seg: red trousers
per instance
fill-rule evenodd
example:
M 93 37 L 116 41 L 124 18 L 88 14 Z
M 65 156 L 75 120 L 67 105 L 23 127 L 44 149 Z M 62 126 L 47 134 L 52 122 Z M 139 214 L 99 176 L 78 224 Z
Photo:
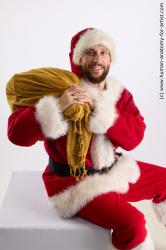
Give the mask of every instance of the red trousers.
M 117 249 L 121 249 L 126 250 L 134 248 L 145 240 L 147 232 L 145 226 L 146 222 L 143 214 L 136 208 L 128 202 L 134 202 L 142 200 L 149 199 L 156 203 L 160 203 L 166 199 L 166 169 L 158 166 L 142 162 L 138 162 L 139 168 L 140 166 L 141 175 L 139 179 L 136 184 L 130 184 L 130 188 L 128 192 L 124 194 L 114 193 L 116 192 L 110 192 L 99 196 L 94 199 L 90 202 L 83 208 L 79 211 L 78 216 L 92 222 L 105 228 L 113 230 L 112 236 L 112 240 L 113 244 Z

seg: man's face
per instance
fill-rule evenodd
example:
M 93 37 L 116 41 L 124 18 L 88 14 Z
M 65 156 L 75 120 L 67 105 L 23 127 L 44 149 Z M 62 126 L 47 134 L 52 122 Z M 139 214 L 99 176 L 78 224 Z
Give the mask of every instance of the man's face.
M 89 80 L 93 83 L 99 83 L 105 80 L 106 77 L 109 71 L 111 59 L 108 49 L 101 45 L 96 45 L 92 47 L 87 49 L 84 53 L 80 61 L 81 66 L 83 74 L 83 77 Z

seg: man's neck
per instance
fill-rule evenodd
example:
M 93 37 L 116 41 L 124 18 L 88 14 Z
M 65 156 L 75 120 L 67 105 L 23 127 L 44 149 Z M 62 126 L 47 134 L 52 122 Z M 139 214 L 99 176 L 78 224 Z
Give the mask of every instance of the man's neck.
M 87 84 L 91 84 L 90 85 L 95 87 L 96 88 L 100 90 L 104 90 L 106 87 L 106 81 L 105 80 L 99 83 L 93 83 L 86 79 L 83 79 L 87 82 L 89 83 Z

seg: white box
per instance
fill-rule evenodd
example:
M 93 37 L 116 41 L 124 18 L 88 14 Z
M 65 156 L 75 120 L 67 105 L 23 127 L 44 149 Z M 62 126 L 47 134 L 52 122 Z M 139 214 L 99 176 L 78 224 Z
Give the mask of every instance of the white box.
M 66 220 L 58 217 L 55 210 L 49 207 L 47 201 L 47 195 L 42 181 L 41 172 L 14 172 L 12 175 L 11 181 L 5 198 L 2 206 L 0 210 L 0 250 L 111 250 L 110 236 L 108 230 L 104 229 L 85 220 L 78 218 L 74 218 Z

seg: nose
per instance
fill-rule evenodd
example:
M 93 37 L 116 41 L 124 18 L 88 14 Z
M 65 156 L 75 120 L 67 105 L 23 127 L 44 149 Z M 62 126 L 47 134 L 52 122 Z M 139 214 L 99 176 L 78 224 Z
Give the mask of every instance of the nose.
M 93 57 L 93 61 L 95 62 L 99 62 L 100 58 L 100 53 L 96 52 Z

